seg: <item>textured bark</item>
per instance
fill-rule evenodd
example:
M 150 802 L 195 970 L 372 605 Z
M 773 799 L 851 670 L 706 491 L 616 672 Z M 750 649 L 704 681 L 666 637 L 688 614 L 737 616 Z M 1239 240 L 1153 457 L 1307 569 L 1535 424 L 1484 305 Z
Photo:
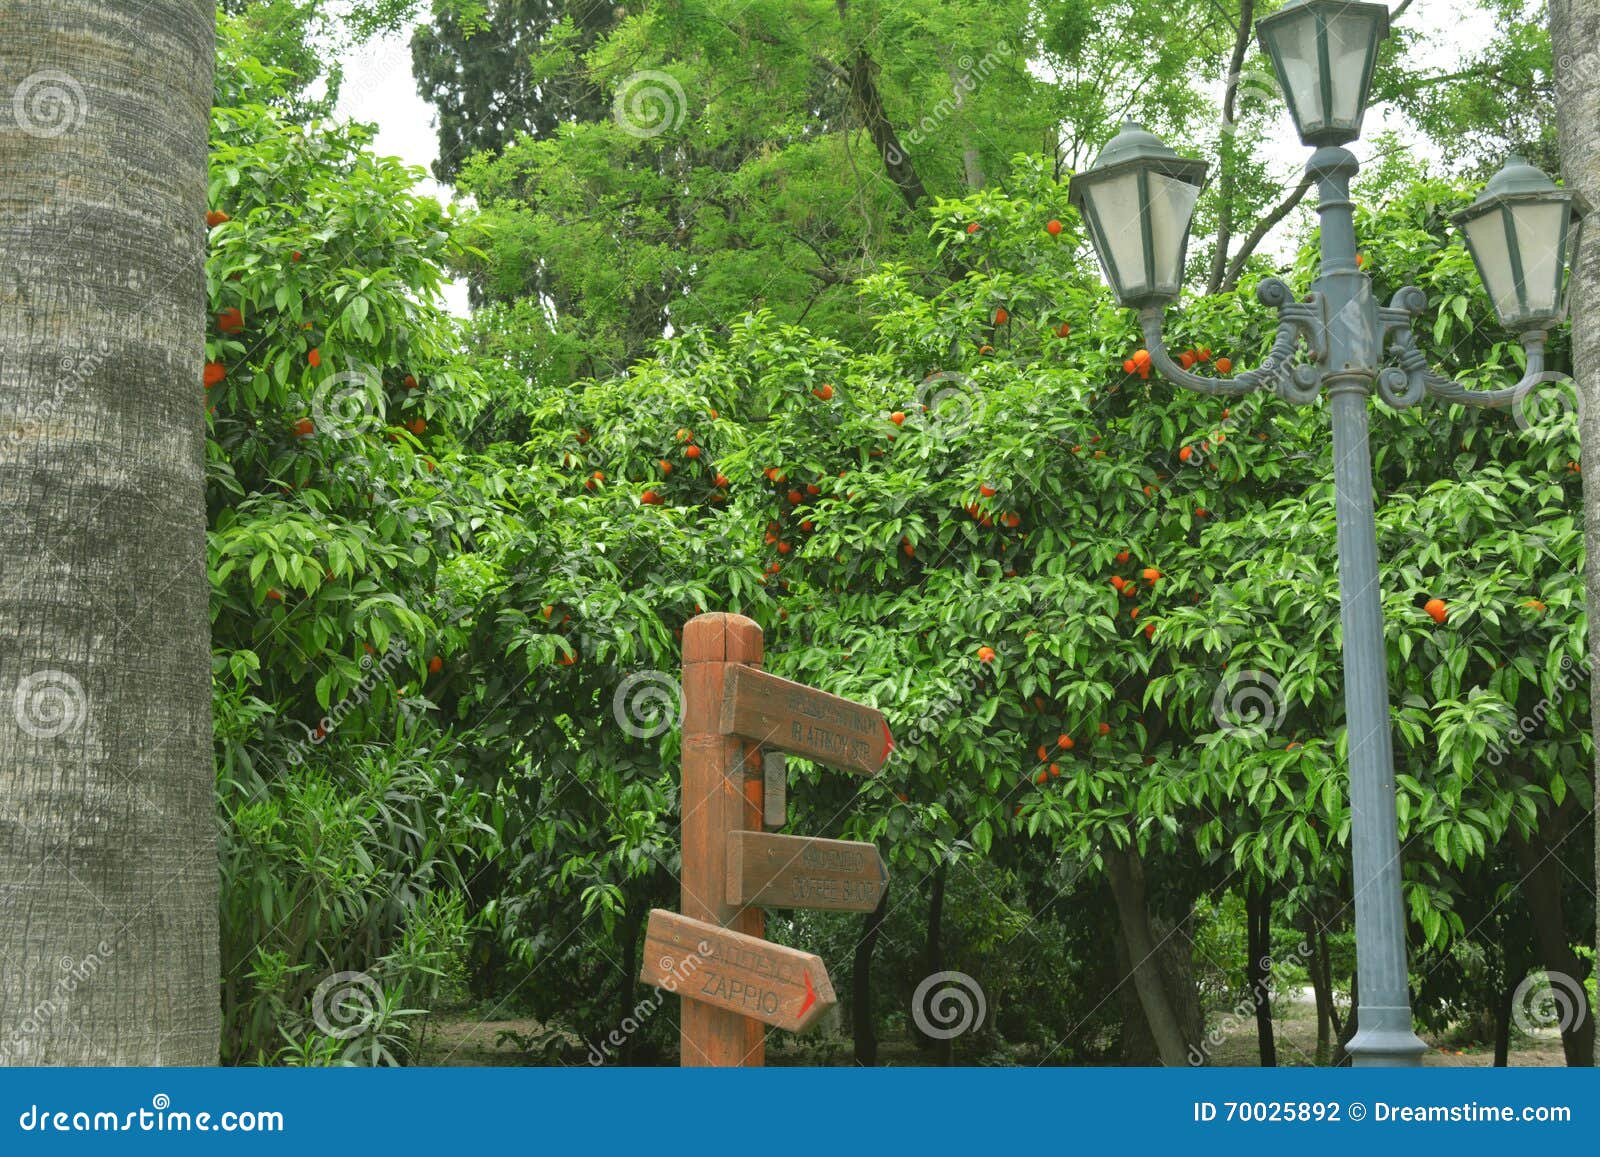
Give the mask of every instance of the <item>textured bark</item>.
M 1525 901 L 1532 925 L 1539 962 L 1549 975 L 1566 977 L 1576 984 L 1580 997 L 1589 969 L 1572 950 L 1562 898 L 1562 868 L 1551 843 L 1539 837 L 1527 840 L 1513 836 L 1512 842 L 1519 868 L 1519 889 Z M 1579 1020 L 1562 1031 L 1563 1049 L 1568 1066 L 1587 1067 L 1594 1065 L 1595 1023 L 1591 1010 L 1586 1010 Z
M 1158 953 L 1159 944 L 1151 928 L 1142 862 L 1136 850 L 1107 848 L 1102 854 L 1133 976 L 1135 988 L 1163 1066 L 1184 1067 L 1190 1060 L 1185 1033 L 1163 978 Z
M 218 928 L 204 512 L 202 390 L 206 152 L 214 44 L 211 0 L 0 0 L 0 510 L 0 971 L 0 1064 L 215 1064 L 219 1045 Z
M 1595 209 L 1600 210 L 1600 0 L 1551 0 L 1549 6 L 1562 177 L 1567 185 L 1581 192 Z M 1599 217 L 1585 229 L 1580 250 L 1575 256 L 1570 281 L 1573 372 L 1580 404 L 1578 412 L 1582 454 L 1592 468 L 1582 476 L 1586 557 L 1590 671 L 1600 665 L 1600 631 L 1591 626 L 1600 622 L 1600 534 L 1600 472 L 1593 467 L 1600 461 L 1600 227 Z M 1591 720 L 1600 726 L 1600 679 L 1591 678 Z M 1600 841 L 1596 839 L 1595 888 L 1600 892 Z M 1600 744 L 1596 744 L 1596 788 L 1600 794 Z M 1596 920 L 1596 949 L 1600 952 L 1600 920 Z

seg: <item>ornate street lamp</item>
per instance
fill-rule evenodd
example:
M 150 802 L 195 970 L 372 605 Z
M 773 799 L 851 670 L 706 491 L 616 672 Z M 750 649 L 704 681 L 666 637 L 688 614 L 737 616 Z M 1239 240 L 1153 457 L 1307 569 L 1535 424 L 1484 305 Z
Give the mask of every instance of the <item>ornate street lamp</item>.
M 1564 275 L 1575 225 L 1588 210 L 1582 199 L 1514 156 L 1473 205 L 1456 218 L 1503 324 L 1518 332 L 1527 354 L 1524 376 L 1514 387 L 1473 391 L 1433 372 L 1412 337 L 1411 322 L 1426 310 L 1426 295 L 1416 287 L 1401 288 L 1387 307 L 1374 300 L 1370 279 L 1359 269 L 1349 185 L 1359 165 L 1342 145 L 1358 136 L 1378 42 L 1389 29 L 1384 5 L 1337 0 L 1292 0 L 1258 25 L 1303 141 L 1316 147 L 1306 170 L 1319 187 L 1322 271 L 1300 301 L 1282 280 L 1266 279 L 1258 288 L 1259 300 L 1279 313 L 1276 337 L 1261 367 L 1229 377 L 1202 377 L 1175 365 L 1162 340 L 1164 308 L 1176 299 L 1192 210 L 1204 163 L 1183 160 L 1137 125 L 1124 125 L 1093 166 L 1072 178 L 1068 195 L 1086 219 L 1095 250 L 1121 303 L 1136 308 L 1152 364 L 1167 380 L 1201 393 L 1232 396 L 1267 387 L 1294 404 L 1310 404 L 1327 393 L 1332 424 L 1350 786 L 1359 991 L 1358 1031 L 1348 1047 L 1357 1065 L 1416 1065 L 1426 1048 L 1412 1026 L 1367 411 L 1372 391 L 1393 408 L 1410 407 L 1426 397 L 1479 406 L 1510 406 L 1543 381 L 1546 330 L 1561 319 Z

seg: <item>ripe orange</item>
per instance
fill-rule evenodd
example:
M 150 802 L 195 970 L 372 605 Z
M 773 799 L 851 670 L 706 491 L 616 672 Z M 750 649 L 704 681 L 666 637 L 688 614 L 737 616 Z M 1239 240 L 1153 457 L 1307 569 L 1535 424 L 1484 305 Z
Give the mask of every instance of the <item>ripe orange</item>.
M 831 399 L 833 395 L 833 387 L 829 384 L 825 383 L 812 391 L 815 396 L 821 400 L 826 401 Z
M 1070 324 L 1064 322 L 1056 329 L 1056 335 L 1061 338 L 1065 338 L 1070 336 L 1071 330 Z
M 1147 638 L 1152 638 L 1155 631 L 1155 624 L 1152 623 L 1145 625 L 1144 632 Z
M 1064 750 L 1072 750 L 1075 746 L 1075 741 L 1069 736 L 1064 734 L 1057 737 L 1057 746 Z
M 226 376 L 226 366 L 220 362 L 210 362 L 205 365 L 203 372 L 203 381 L 205 388 L 209 388 L 223 381 Z
M 1016 528 L 1020 526 L 1021 518 L 1020 514 L 1016 512 L 1008 512 L 1004 517 L 1005 525 L 1010 528 Z
M 904 542 L 902 545 L 902 552 L 908 557 L 914 557 L 915 553 L 915 547 L 909 542 Z
M 1190 369 L 1196 360 L 1192 352 L 1186 351 L 1180 355 L 1179 360 L 1180 367 L 1185 370 Z
M 206 214 L 206 223 L 208 227 L 213 228 L 226 222 L 231 219 L 227 213 L 219 211 L 211 211 Z
M 1118 552 L 1114 559 L 1120 564 L 1127 564 L 1131 556 L 1129 551 L 1125 549 Z
M 311 435 L 314 431 L 314 425 L 311 419 L 307 418 L 301 418 L 294 423 L 293 430 L 296 436 L 303 437 Z
M 788 554 L 792 549 L 791 543 L 780 541 L 775 545 L 780 554 Z
M 1199 361 L 1204 362 L 1210 360 L 1212 353 L 1210 347 L 1201 347 L 1197 352 L 1197 357 Z
M 980 662 L 985 664 L 992 663 L 996 656 L 996 652 L 992 647 L 986 646 L 981 646 L 977 652 L 977 657 Z
M 418 388 L 418 382 L 414 375 L 406 374 L 403 380 L 403 384 L 406 389 L 411 390 Z
M 230 307 L 220 312 L 217 316 L 218 326 L 221 331 L 226 334 L 237 334 L 243 330 L 244 324 L 241 310 L 236 307 Z
M 806 485 L 806 493 L 811 496 L 816 496 L 820 494 L 820 486 L 814 483 Z
M 296 250 L 291 253 L 291 261 L 298 264 L 302 259 L 302 252 Z
M 724 474 L 718 473 L 715 478 L 714 485 L 719 488 L 724 488 L 729 485 L 729 481 Z
M 307 358 L 308 364 L 313 368 L 319 367 L 321 363 L 320 349 L 316 347 L 312 347 L 308 353 Z
M 273 601 L 282 601 L 282 594 L 276 589 L 269 589 L 266 593 L 266 599 Z
M 1123 360 L 1123 371 L 1128 374 L 1133 374 L 1137 369 L 1135 362 L 1131 358 Z
M 1127 580 L 1119 576 L 1113 575 L 1110 580 L 1111 585 L 1119 592 L 1123 590 Z
M 1178 455 L 1181 461 L 1187 462 L 1192 458 L 1193 454 L 1192 448 L 1188 446 L 1184 446 L 1180 450 Z
M 1215 367 L 1218 373 L 1225 374 L 1230 373 L 1233 367 L 1231 359 L 1224 357 L 1218 357 L 1215 363 Z
M 1048 770 L 1040 770 L 1035 779 L 1035 783 L 1042 785 L 1048 781 L 1049 775 Z
M 903 425 L 905 418 L 904 412 L 900 411 L 895 411 L 889 415 L 889 421 L 897 427 Z
M 1042 743 L 1035 751 L 1040 762 L 1045 761 L 1048 757 L 1048 750 Z
M 1101 722 L 1098 726 L 1098 734 L 1103 737 L 1108 735 L 1111 729 L 1109 724 L 1105 722 Z
M 976 222 L 971 222 L 966 228 L 966 232 L 970 235 L 974 234 L 979 231 L 980 225 Z
M 1059 778 L 1061 773 L 1059 764 L 1055 763 L 1051 763 L 1048 768 L 1049 775 L 1053 778 Z
M 428 662 L 428 671 L 435 674 L 439 673 L 442 668 L 442 658 L 436 655 L 430 658 Z
M 812 520 L 808 519 L 803 519 L 800 523 L 801 529 L 806 532 L 810 532 L 814 530 L 814 524 Z
M 420 436 L 425 432 L 427 423 L 424 419 L 419 417 L 409 424 L 409 428 L 414 435 Z
M 692 460 L 698 459 L 701 455 L 701 448 L 696 445 L 689 445 L 685 450 L 685 456 Z
M 1195 517 L 1202 519 L 1208 517 L 1208 511 L 1202 507 L 1197 507 L 1194 512 Z
M 1001 307 L 995 310 L 994 317 L 994 324 L 999 325 L 1003 325 L 1007 323 L 1009 319 L 1008 311 L 1005 308 Z
M 560 661 L 562 666 L 571 666 L 576 664 L 576 656 L 572 654 L 564 654 Z
M 1148 582 L 1152 584 L 1156 582 L 1161 576 L 1161 572 L 1157 569 L 1153 567 L 1147 567 L 1142 572 L 1142 577 Z
M 799 490 L 792 490 L 788 492 L 787 499 L 792 504 L 797 505 L 803 502 L 804 496 Z
M 1423 609 L 1438 625 L 1445 622 L 1448 616 L 1448 610 L 1445 602 L 1436 597 L 1428 600 L 1425 604 Z
M 661 503 L 660 497 L 652 490 L 647 490 L 641 495 L 640 502 L 645 505 L 653 505 Z
M 1062 226 L 1059 220 L 1053 219 L 1046 223 L 1046 232 L 1052 236 L 1056 236 L 1060 234 L 1062 230 Z
M 1149 350 L 1144 348 L 1139 348 L 1133 355 L 1132 360 L 1136 367 L 1143 369 L 1148 368 L 1151 363 L 1151 356 Z
M 671 463 L 664 459 L 658 459 L 658 465 L 663 475 L 669 475 L 672 471 L 673 467 Z
M 980 484 L 979 491 L 981 496 L 987 498 L 996 496 L 997 490 L 986 483 Z

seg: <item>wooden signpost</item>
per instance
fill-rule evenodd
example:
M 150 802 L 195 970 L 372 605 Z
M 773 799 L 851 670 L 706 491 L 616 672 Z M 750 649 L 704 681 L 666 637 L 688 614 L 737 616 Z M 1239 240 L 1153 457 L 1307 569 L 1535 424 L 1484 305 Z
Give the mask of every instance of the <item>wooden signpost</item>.
M 681 914 L 653 909 L 647 927 L 641 980 L 682 996 L 681 1065 L 758 1066 L 764 1063 L 764 1024 L 800 1032 L 837 1003 L 821 957 L 765 941 L 762 906 L 869 912 L 877 907 L 887 885 L 887 870 L 874 844 L 771 834 L 763 830 L 786 822 L 786 752 L 849 771 L 874 775 L 888 758 L 893 738 L 878 710 L 762 672 L 763 637 L 755 622 L 738 615 L 707 614 L 690 619 L 683 629 L 682 818 Z

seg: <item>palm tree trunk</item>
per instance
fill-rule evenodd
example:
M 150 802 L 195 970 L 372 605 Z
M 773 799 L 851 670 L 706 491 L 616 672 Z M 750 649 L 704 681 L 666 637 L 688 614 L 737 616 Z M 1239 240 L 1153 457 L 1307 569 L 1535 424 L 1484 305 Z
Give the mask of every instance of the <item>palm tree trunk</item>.
M 218 926 L 204 514 L 202 388 L 207 133 L 214 49 L 212 0 L 0 0 L 0 358 L 0 912 L 0 1064 L 215 1064 L 219 1046 Z
M 1595 206 L 1600 206 L 1600 72 L 1594 65 L 1600 58 L 1600 0 L 1550 0 L 1549 19 L 1555 67 L 1556 105 L 1562 174 L 1565 184 L 1581 193 Z M 1573 375 L 1577 384 L 1580 443 L 1591 470 L 1582 476 L 1589 622 L 1600 622 L 1600 528 L 1600 473 L 1594 466 L 1600 459 L 1600 231 L 1591 224 L 1573 261 L 1570 282 Z M 1590 672 L 1600 665 L 1600 630 L 1589 631 Z M 1600 724 L 1600 679 L 1591 679 L 1591 719 Z M 1600 891 L 1600 840 L 1596 840 L 1595 885 Z M 1596 788 L 1600 791 L 1600 747 L 1596 746 Z M 1596 948 L 1600 951 L 1600 921 L 1596 924 Z

